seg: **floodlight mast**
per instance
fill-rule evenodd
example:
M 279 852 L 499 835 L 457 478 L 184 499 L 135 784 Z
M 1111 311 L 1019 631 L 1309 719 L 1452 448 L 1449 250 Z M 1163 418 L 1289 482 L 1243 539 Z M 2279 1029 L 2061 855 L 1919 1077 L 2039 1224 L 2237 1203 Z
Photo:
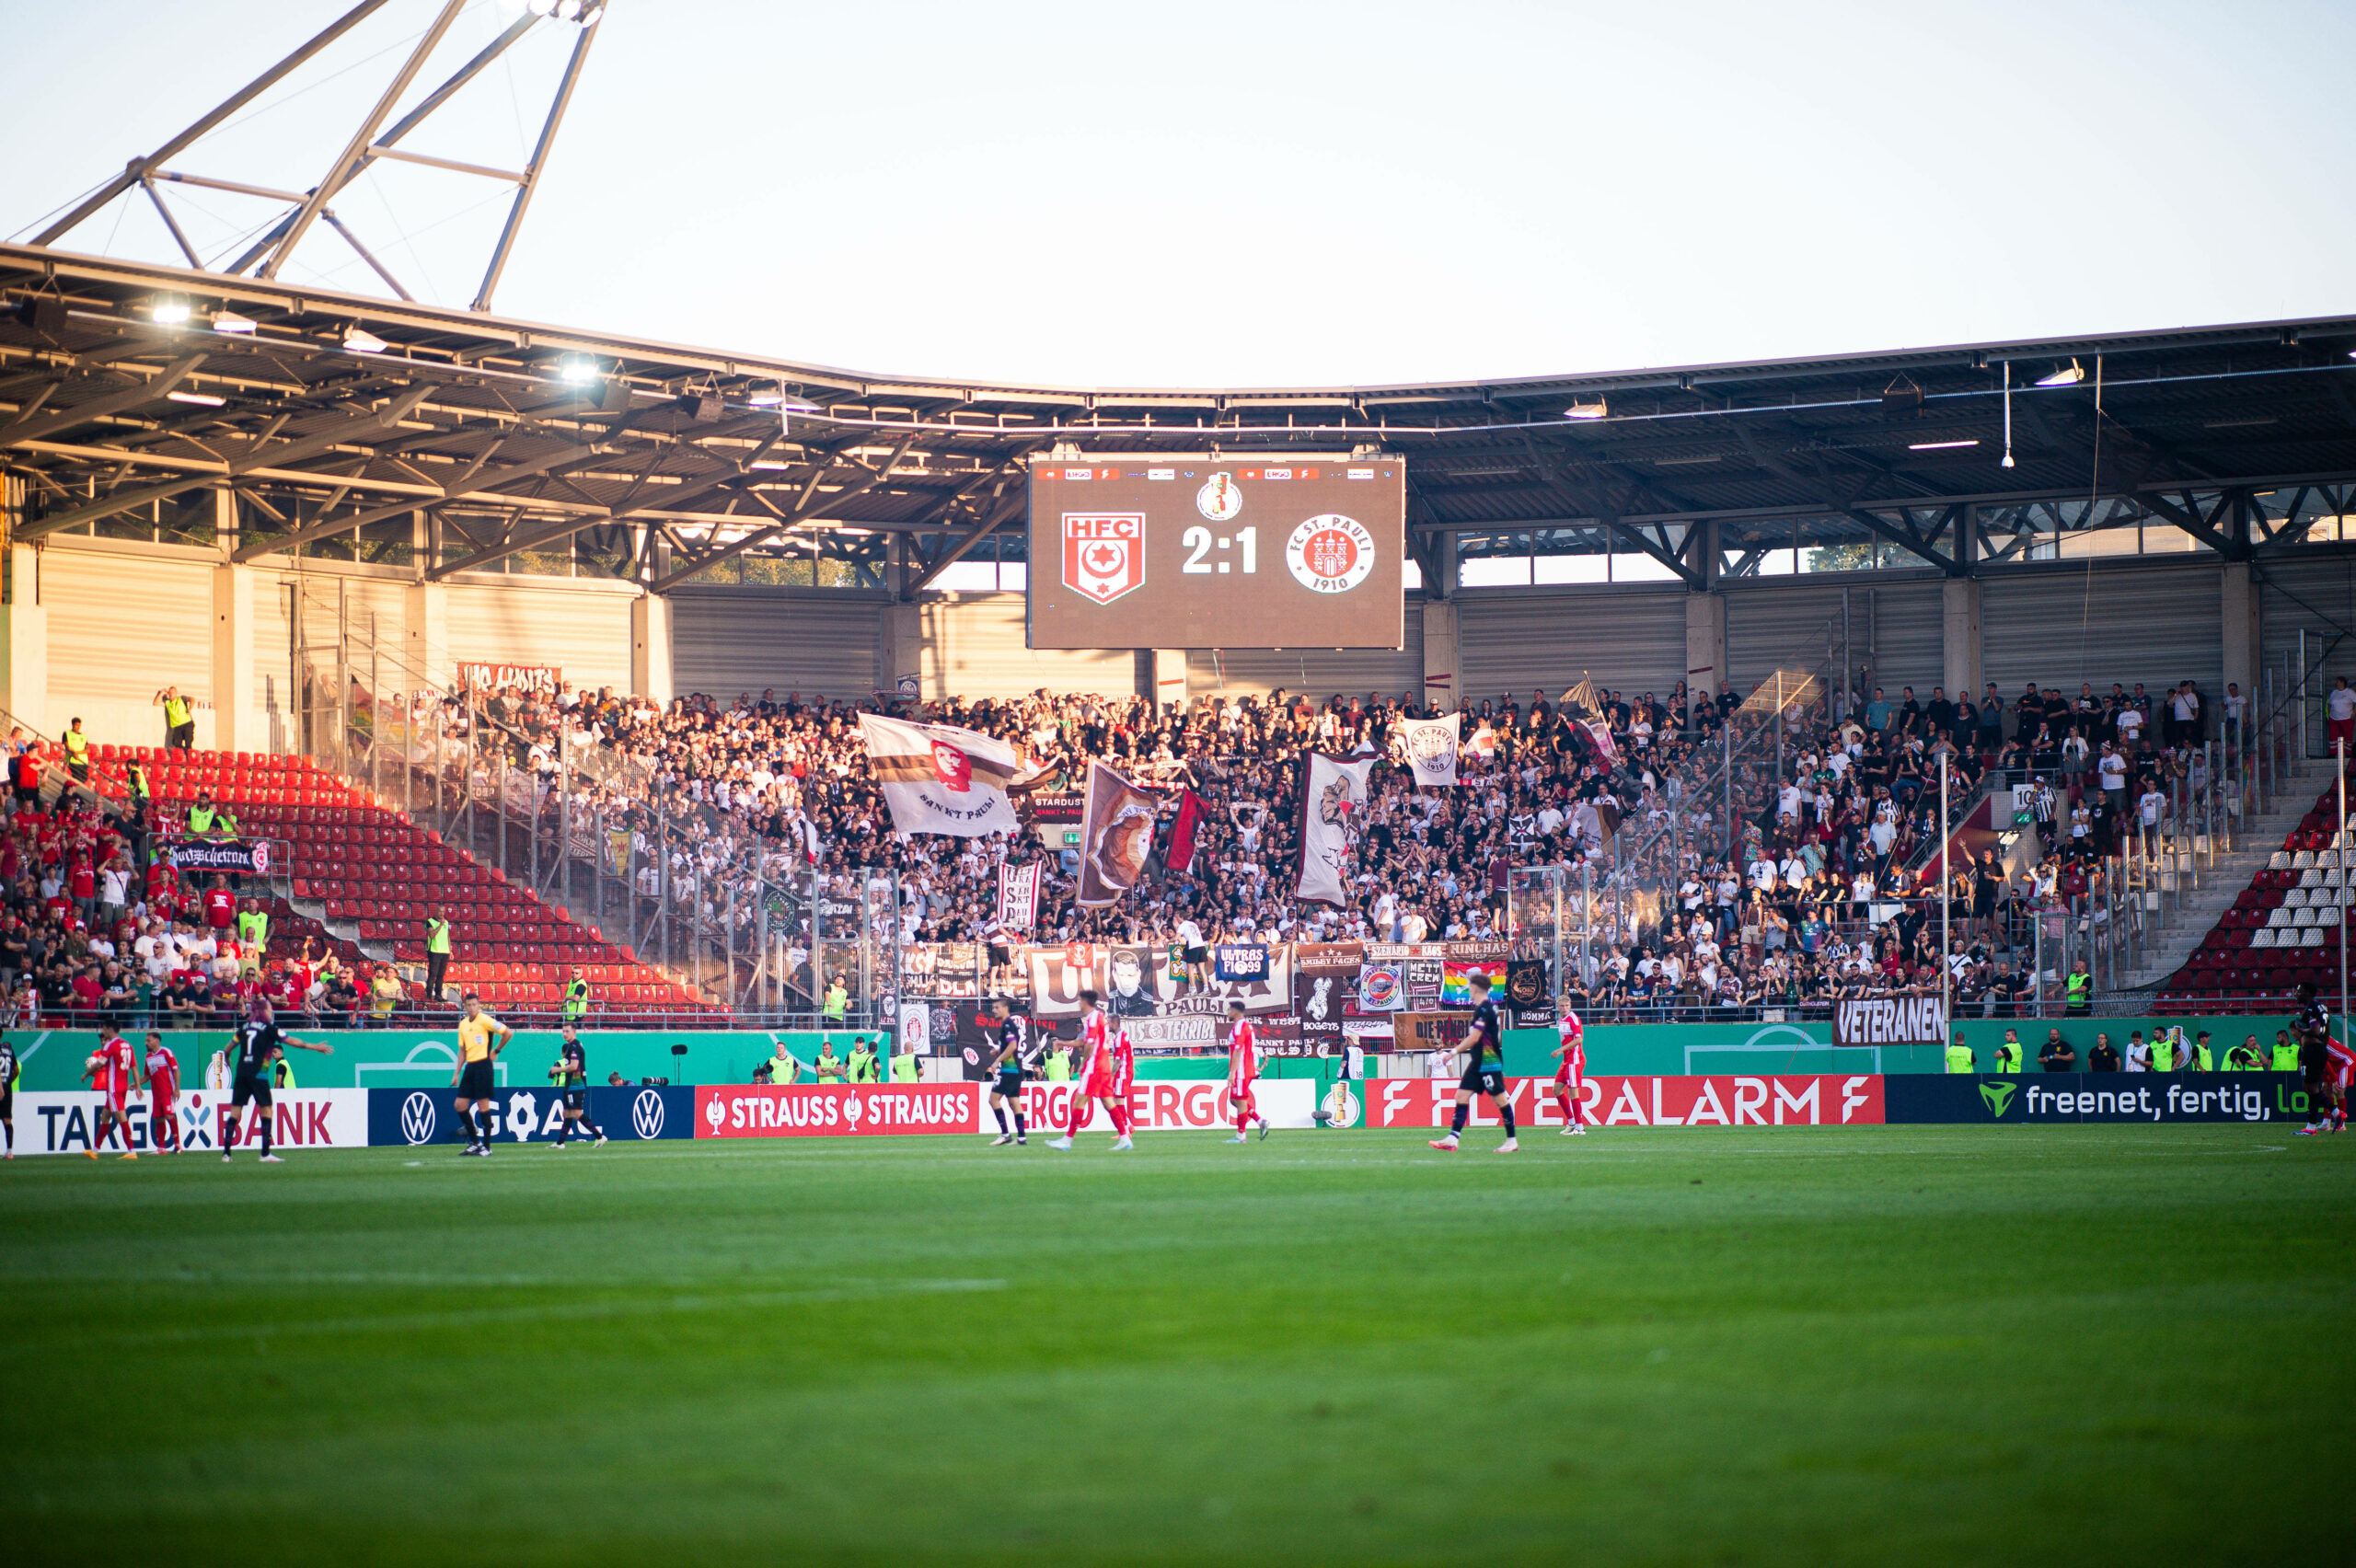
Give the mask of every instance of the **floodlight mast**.
M 52 246 L 117 201 L 136 190 L 155 205 L 180 251 L 196 270 L 275 279 L 318 220 L 324 220 L 399 298 L 413 297 L 328 203 L 375 163 L 390 160 L 514 183 L 518 190 L 470 309 L 487 312 L 606 8 L 602 3 L 571 6 L 532 5 L 442 84 L 379 135 L 379 129 L 466 7 L 468 0 L 446 0 L 321 180 L 306 191 L 283 190 L 173 171 L 167 164 L 390 2 L 362 1 L 146 157 L 139 157 L 34 238 L 35 245 Z M 572 25 L 578 32 L 528 167 L 523 172 L 407 152 L 396 144 L 538 24 Z M 158 180 L 191 184 L 286 201 L 290 209 L 226 268 L 206 269 L 165 201 Z

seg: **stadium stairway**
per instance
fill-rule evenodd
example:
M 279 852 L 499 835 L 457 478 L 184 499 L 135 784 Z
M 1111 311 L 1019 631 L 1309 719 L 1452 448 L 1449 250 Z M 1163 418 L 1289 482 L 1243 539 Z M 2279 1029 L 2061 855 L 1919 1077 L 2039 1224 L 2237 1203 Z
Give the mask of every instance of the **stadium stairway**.
M 2339 985 L 2338 928 L 2356 875 L 2356 854 L 2347 855 L 2352 872 L 2345 877 L 2338 863 L 2355 838 L 2337 819 L 2335 790 L 2327 780 L 2320 793 L 2246 824 L 2243 842 L 2249 847 L 2220 859 L 2207 886 L 2185 902 L 2177 926 L 2146 953 L 2143 967 L 2129 977 L 2131 988 L 2156 987 L 2155 1006 L 2227 1011 L 2238 1007 L 2286 1008 L 2298 982 L 2308 979 L 2327 988 Z M 2310 788 L 2322 773 L 2303 771 L 2291 780 L 2291 789 Z
M 159 807 L 182 813 L 202 789 L 232 808 L 248 836 L 283 840 L 291 847 L 290 900 L 272 899 L 272 946 L 282 931 L 294 946 L 315 934 L 344 958 L 396 963 L 405 977 L 422 982 L 425 974 L 424 918 L 429 904 L 446 905 L 454 927 L 448 988 L 477 990 L 490 1008 L 511 1015 L 558 1014 L 572 966 L 582 965 L 594 988 L 593 1021 L 723 1024 L 727 1009 L 704 1002 L 595 928 L 579 922 L 369 795 L 299 756 L 98 745 L 96 761 L 141 761 Z M 108 769 L 99 772 L 101 792 L 119 796 L 121 788 Z M 455 1011 L 455 1002 L 434 997 L 424 1010 Z

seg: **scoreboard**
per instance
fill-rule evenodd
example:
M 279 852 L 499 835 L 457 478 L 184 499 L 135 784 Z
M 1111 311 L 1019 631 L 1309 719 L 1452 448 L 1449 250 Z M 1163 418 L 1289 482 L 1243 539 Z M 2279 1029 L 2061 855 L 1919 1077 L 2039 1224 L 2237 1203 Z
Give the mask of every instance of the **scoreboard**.
M 1230 455 L 1122 455 L 1063 461 L 1033 459 L 1029 487 L 1028 644 L 1034 649 L 1203 648 L 1398 648 L 1403 630 L 1404 482 L 1403 460 L 1297 456 L 1273 461 Z

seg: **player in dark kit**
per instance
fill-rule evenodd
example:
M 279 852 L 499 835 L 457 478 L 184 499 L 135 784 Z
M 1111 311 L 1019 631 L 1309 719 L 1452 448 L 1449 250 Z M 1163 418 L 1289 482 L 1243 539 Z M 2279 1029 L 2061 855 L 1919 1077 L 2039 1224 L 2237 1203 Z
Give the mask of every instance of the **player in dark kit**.
M 549 1074 L 562 1092 L 562 1122 L 558 1138 L 549 1147 L 566 1147 L 576 1132 L 584 1129 L 595 1137 L 595 1147 L 602 1147 L 607 1140 L 601 1128 L 587 1116 L 588 1090 L 584 1050 L 578 1040 L 574 1026 L 568 1022 L 563 1026 L 560 1059 L 549 1067 Z
M 1505 1083 L 1502 1050 L 1502 1029 L 1497 1008 L 1490 999 L 1491 983 L 1487 975 L 1478 973 L 1470 977 L 1475 1008 L 1458 1054 L 1461 1071 L 1450 1131 L 1442 1139 L 1431 1140 L 1431 1147 L 1449 1152 L 1457 1149 L 1475 1096 L 1488 1096 L 1501 1117 L 1506 1136 L 1495 1152 L 1508 1153 L 1518 1150 L 1514 1114 Z
M 995 1078 L 989 1103 L 1001 1131 L 990 1147 L 1003 1146 L 1010 1143 L 1027 1147 L 1027 1128 L 1022 1104 L 1022 1090 L 1025 1076 L 1025 1030 L 1022 1020 L 1011 1016 L 1011 1004 L 1005 997 L 993 998 L 990 1009 L 997 1024 L 999 1046 L 988 1066 Z M 1012 1130 L 1009 1131 L 1008 1115 L 1011 1108 Z
M 2316 1136 L 2344 1127 L 2344 1108 L 2335 1114 L 2328 1011 L 2317 997 L 2312 982 L 2303 982 L 2298 989 L 2299 1010 L 2292 1025 L 2298 1043 L 2298 1060 L 2310 1109 L 2308 1125 L 2299 1130 L 2300 1136 Z
M 14 1156 L 13 1101 L 17 1081 L 21 1073 L 21 1065 L 12 1044 L 0 1038 L 0 1129 L 6 1129 L 6 1159 L 13 1160 Z
M 272 1065 L 283 1054 L 283 1048 L 288 1045 L 331 1055 L 332 1046 L 306 1042 L 283 1032 L 274 1023 L 270 1003 L 258 996 L 249 1003 L 247 1019 L 239 1026 L 233 1047 L 236 1053 L 233 1083 L 233 1103 L 222 1138 L 223 1162 L 230 1162 L 240 1136 L 244 1108 L 249 1101 L 257 1104 L 261 1162 L 283 1162 L 271 1151 L 273 1127 Z

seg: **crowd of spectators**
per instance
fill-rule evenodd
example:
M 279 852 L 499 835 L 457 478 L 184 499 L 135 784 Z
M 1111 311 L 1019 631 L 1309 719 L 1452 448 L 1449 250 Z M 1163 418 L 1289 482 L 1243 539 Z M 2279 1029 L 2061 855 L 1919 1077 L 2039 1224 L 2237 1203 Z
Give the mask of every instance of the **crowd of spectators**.
M 1512 935 L 1505 891 L 1515 868 L 1563 864 L 1600 889 L 1592 963 L 1578 990 L 1599 1012 L 1677 1017 L 1939 989 L 1937 813 L 1942 764 L 1951 802 L 1968 800 L 1984 778 L 2013 788 L 2046 853 L 1952 862 L 1953 981 L 1963 1008 L 2004 1013 L 2035 994 L 2020 937 L 2030 913 L 2105 890 L 2108 858 L 2137 833 L 2158 834 L 2211 785 L 2208 737 L 2237 738 L 2243 698 L 2232 687 L 2214 708 L 2188 681 L 2154 698 L 2142 687 L 2028 686 L 2013 702 L 1862 686 L 1854 701 L 1813 685 L 1778 718 L 1728 694 L 1596 692 L 1592 715 L 1541 691 L 1466 704 L 1458 787 L 1418 790 L 1405 767 L 1377 767 L 1368 807 L 1352 821 L 1349 905 L 1304 905 L 1290 896 L 1306 754 L 1391 757 L 1399 720 L 1437 711 L 1406 697 L 1207 696 L 1184 705 L 1073 693 L 919 704 L 834 700 L 795 693 L 683 698 L 663 709 L 613 691 L 477 693 L 478 709 L 445 720 L 476 728 L 475 789 L 505 788 L 547 824 L 568 790 L 572 835 L 626 875 L 646 910 L 669 898 L 681 920 L 701 928 L 746 922 L 768 889 L 809 889 L 849 900 L 871 873 L 898 872 L 903 939 L 914 942 L 1441 940 Z M 1149 863 L 1147 879 L 1112 908 L 1080 909 L 1069 855 L 1022 837 L 897 837 L 868 767 L 856 715 L 877 709 L 975 729 L 1011 743 L 1051 790 L 1077 788 L 1091 757 L 1167 792 L 1166 816 L 1184 785 L 1207 807 L 1190 867 Z M 1044 861 L 1045 894 L 1032 931 L 996 928 L 997 872 L 1005 861 Z

